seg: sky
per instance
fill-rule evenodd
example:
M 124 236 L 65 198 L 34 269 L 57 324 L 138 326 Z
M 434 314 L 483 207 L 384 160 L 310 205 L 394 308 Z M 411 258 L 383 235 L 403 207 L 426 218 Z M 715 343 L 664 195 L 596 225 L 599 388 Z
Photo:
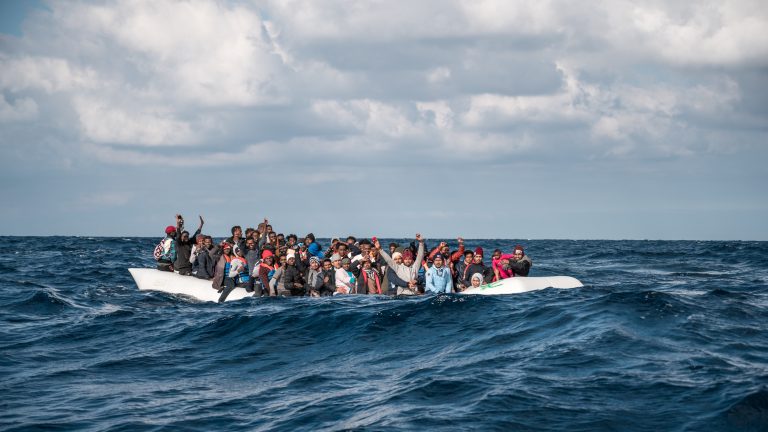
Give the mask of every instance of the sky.
M 342 235 L 409 237 L 419 232 L 431 238 L 768 240 L 768 7 L 764 0 L 676 2 L 619 0 L 603 2 L 479 0 L 371 1 L 295 0 L 257 1 L 147 0 L 0 2 L 0 235 L 160 236 L 179 212 L 193 229 L 198 214 L 206 218 L 205 232 L 224 236 L 232 225 L 253 226 L 267 216 L 278 231 L 327 237 Z

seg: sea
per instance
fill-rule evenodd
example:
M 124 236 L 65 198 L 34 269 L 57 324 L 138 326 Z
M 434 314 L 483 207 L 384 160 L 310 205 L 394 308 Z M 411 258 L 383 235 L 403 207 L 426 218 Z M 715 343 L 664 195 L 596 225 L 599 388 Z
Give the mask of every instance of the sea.
M 467 240 L 467 246 L 507 250 L 520 243 L 534 262 L 530 276 L 569 275 L 583 282 L 584 288 L 543 290 L 507 296 L 440 295 L 405 298 L 342 296 L 323 298 L 249 298 L 224 304 L 204 303 L 163 293 L 139 291 L 127 268 L 153 266 L 152 251 L 159 238 L 1 237 L 0 264 L 0 431 L 336 431 L 768 431 L 768 241 Z

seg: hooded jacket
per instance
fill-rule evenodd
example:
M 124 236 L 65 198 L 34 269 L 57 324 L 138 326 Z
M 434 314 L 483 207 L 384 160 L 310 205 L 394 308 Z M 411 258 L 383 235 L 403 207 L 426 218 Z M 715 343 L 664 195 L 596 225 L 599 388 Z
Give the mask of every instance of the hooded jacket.
M 418 276 L 418 272 L 424 259 L 425 251 L 423 242 L 419 242 L 419 245 L 416 258 L 410 267 L 403 264 L 396 264 L 388 253 L 382 249 L 379 251 L 380 255 L 397 276 L 404 281 L 416 280 Z M 398 287 L 397 291 L 397 295 L 413 295 L 417 294 L 413 289 Z

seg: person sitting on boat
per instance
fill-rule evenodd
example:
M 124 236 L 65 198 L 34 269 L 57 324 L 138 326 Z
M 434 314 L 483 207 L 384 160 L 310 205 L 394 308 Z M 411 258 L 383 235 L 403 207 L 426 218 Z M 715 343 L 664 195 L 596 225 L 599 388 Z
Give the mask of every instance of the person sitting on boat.
M 304 277 L 306 284 L 306 296 L 319 297 L 323 286 L 323 271 L 320 266 L 320 259 L 315 256 L 309 257 L 309 267 Z
M 322 261 L 322 274 L 323 282 L 322 287 L 320 291 L 320 296 L 331 296 L 335 291 L 335 269 L 332 263 L 331 259 L 327 258 Z
M 277 268 L 274 264 L 274 254 L 269 250 L 264 250 L 261 254 L 262 260 L 258 267 L 258 281 L 260 286 L 255 286 L 256 291 L 257 289 L 256 295 L 262 295 L 275 296 L 276 292 L 271 289 L 270 282 Z M 257 291 L 261 288 L 261 292 Z
M 397 287 L 397 295 L 418 295 L 418 280 L 417 282 L 418 272 L 424 258 L 424 240 L 420 234 L 416 234 L 416 240 L 419 244 L 415 261 L 411 249 L 406 249 L 402 254 L 402 263 L 395 262 L 389 254 L 382 250 L 380 242 L 377 240 L 374 245 L 387 264 L 401 280 L 408 281 L 408 288 Z
M 301 296 L 305 295 L 305 282 L 301 268 L 298 267 L 295 253 L 293 250 L 289 250 L 286 259 L 286 265 L 283 271 L 283 284 L 287 293 L 284 295 L 295 296 Z
M 357 294 L 369 294 L 373 295 L 375 294 L 380 295 L 385 293 L 382 291 L 381 276 L 379 270 L 375 267 L 370 258 L 370 253 L 360 260 L 360 264 L 361 266 L 356 290 Z
M 467 274 L 473 275 L 476 273 L 481 273 L 484 278 L 484 283 L 490 283 L 493 278 L 493 270 L 490 268 L 485 266 L 483 262 L 483 249 L 480 247 L 476 247 L 474 255 L 472 264 L 470 264 L 467 270 L 466 269 Z M 467 287 L 471 285 L 471 280 L 465 280 L 464 283 Z
M 474 273 L 471 277 L 470 287 L 472 288 L 476 288 L 483 284 L 484 282 L 484 277 L 482 273 Z
M 195 262 L 193 265 L 193 275 L 198 278 L 203 279 L 211 279 L 214 277 L 216 261 L 215 256 L 219 253 L 218 246 L 214 245 L 211 236 L 203 235 L 197 237 L 202 239 L 202 247 L 195 250 Z
M 356 278 L 350 270 L 351 262 L 350 258 L 345 257 L 334 262 L 334 266 L 336 269 L 335 275 L 336 289 L 336 294 L 354 294 L 356 287 Z M 340 263 L 341 267 L 337 267 L 336 268 L 336 263 Z M 333 256 L 339 256 L 337 253 Z
M 493 281 L 497 281 L 513 277 L 515 276 L 514 272 L 509 268 L 509 260 L 514 256 L 511 254 L 501 254 L 498 259 L 494 259 L 492 262 L 492 266 L 494 273 L 494 277 Z
M 513 254 L 503 266 L 507 271 L 512 271 L 514 276 L 521 276 L 523 277 L 528 276 L 530 269 L 532 266 L 532 261 L 524 252 L 524 248 L 520 245 L 516 245 Z
M 463 259 L 457 262 L 454 267 L 454 285 L 457 292 L 464 291 L 468 286 L 465 281 L 470 280 L 472 274 L 468 272 L 469 268 L 473 261 L 474 253 L 472 250 L 464 250 Z
M 221 290 L 221 294 L 218 300 L 219 303 L 224 302 L 226 298 L 233 289 L 237 287 L 245 288 L 249 291 L 253 291 L 247 262 L 244 256 L 244 249 L 236 249 L 228 264 L 229 265 L 228 269 L 225 267 L 224 288 Z
M 221 251 L 221 255 L 218 259 L 215 266 L 212 287 L 221 293 L 225 287 L 225 281 L 229 276 L 230 264 L 233 257 L 232 250 L 232 245 L 224 241 L 219 246 Z
M 174 270 L 173 265 L 177 258 L 176 245 L 176 238 L 180 222 L 179 218 L 182 216 L 177 215 L 177 226 L 168 225 L 165 229 L 166 236 L 162 239 L 160 244 L 156 248 L 155 254 L 158 270 L 171 272 Z
M 256 245 L 256 241 L 251 237 L 245 237 L 245 257 L 248 263 L 250 269 L 252 269 L 256 267 L 260 260 L 260 254 Z
M 442 255 L 444 262 L 444 266 L 453 272 L 454 270 L 455 263 L 459 262 L 463 256 L 465 249 L 464 242 L 462 237 L 458 237 L 457 239 L 459 246 L 455 252 L 450 252 L 450 247 L 446 242 L 442 242 L 435 248 L 431 251 L 427 258 L 427 262 L 434 262 L 434 258 L 437 253 Z
M 426 272 L 426 285 L 425 292 L 434 294 L 443 293 L 452 293 L 453 287 L 452 275 L 450 269 L 444 266 L 444 259 L 442 253 L 438 253 L 433 256 L 433 264 Z

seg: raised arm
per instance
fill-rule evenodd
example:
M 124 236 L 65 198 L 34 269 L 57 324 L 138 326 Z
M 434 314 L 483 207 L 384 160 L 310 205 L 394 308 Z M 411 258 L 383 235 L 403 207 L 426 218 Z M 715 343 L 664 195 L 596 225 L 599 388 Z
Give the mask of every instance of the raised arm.
M 384 251 L 381 247 L 381 245 L 378 239 L 377 239 L 374 245 L 380 256 L 384 259 L 388 266 L 388 267 L 392 268 L 395 264 L 394 262 L 387 252 Z

